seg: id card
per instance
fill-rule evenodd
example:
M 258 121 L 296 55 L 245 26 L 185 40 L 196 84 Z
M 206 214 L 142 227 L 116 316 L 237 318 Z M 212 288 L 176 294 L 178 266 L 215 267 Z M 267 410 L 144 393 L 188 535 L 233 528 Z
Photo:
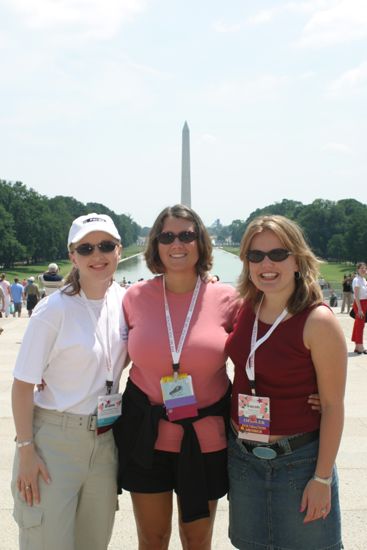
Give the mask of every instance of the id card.
M 163 399 L 166 408 L 168 419 L 171 421 L 198 416 L 197 402 L 194 394 L 191 376 L 184 373 L 178 375 L 177 380 L 172 376 L 163 377 L 160 382 L 162 391 Z
M 116 394 L 112 394 L 100 396 L 98 397 L 97 416 L 97 427 L 99 428 L 108 426 L 114 423 L 118 419 L 121 414 L 122 402 L 122 394 L 118 393 Z
M 269 397 L 262 397 L 254 395 L 238 394 L 238 408 L 239 428 L 238 437 L 241 439 L 251 440 L 263 442 L 268 442 L 270 435 L 270 401 Z

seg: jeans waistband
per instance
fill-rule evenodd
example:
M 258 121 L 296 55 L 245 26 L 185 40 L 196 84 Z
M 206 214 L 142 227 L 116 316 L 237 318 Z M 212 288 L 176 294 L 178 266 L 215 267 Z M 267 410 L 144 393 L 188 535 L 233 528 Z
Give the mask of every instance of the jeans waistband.
M 319 430 L 314 430 L 316 431 L 303 433 L 279 439 L 279 440 L 273 443 L 266 443 L 251 441 L 246 441 L 237 437 L 237 442 L 239 445 L 245 448 L 247 452 L 254 454 L 257 458 L 268 459 L 266 460 L 273 459 L 279 456 L 290 454 L 299 448 L 319 438 Z M 234 432 L 236 436 L 238 435 L 232 426 Z
M 68 427 L 93 431 L 97 430 L 97 415 L 81 415 L 70 413 L 64 413 L 53 410 L 48 410 L 35 406 L 34 409 L 34 418 L 39 419 L 51 424 L 59 426 Z

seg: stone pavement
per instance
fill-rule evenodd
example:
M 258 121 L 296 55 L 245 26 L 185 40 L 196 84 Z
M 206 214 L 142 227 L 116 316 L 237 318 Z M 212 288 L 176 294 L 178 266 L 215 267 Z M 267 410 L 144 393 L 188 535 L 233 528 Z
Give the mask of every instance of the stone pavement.
M 367 550 L 367 419 L 367 356 L 353 354 L 354 345 L 350 341 L 353 320 L 347 315 L 337 314 L 347 339 L 349 354 L 348 377 L 346 397 L 346 418 L 343 438 L 337 461 L 339 471 L 344 540 L 345 550 Z M 10 394 L 12 379 L 12 370 L 23 333 L 28 322 L 26 318 L 16 319 L 0 319 L 0 326 L 5 329 L 0 338 L 0 446 L 1 450 L 0 473 L 0 550 L 14 550 L 18 549 L 17 538 L 17 529 L 12 517 L 12 499 L 9 486 L 10 482 L 12 460 L 14 449 L 14 428 L 11 415 Z M 134 550 L 138 547 L 133 514 L 129 496 L 126 492 L 120 498 L 120 509 L 117 513 L 114 531 L 109 550 Z M 219 504 L 215 526 L 213 550 L 226 550 L 232 548 L 227 537 L 227 499 L 222 499 Z M 179 542 L 177 524 L 177 515 L 175 511 L 170 550 L 178 550 L 182 547 Z

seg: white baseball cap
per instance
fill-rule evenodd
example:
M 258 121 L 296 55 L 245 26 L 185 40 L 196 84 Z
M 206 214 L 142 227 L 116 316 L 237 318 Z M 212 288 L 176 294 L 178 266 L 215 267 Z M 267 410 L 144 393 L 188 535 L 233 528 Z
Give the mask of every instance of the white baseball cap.
M 102 231 L 107 233 L 121 242 L 121 239 L 117 229 L 112 219 L 108 215 L 92 213 L 78 217 L 74 220 L 69 231 L 68 240 L 68 246 L 79 241 L 88 234 L 95 231 Z
M 48 266 L 48 271 L 51 272 L 57 272 L 58 270 L 59 269 L 57 264 L 55 263 L 50 263 Z

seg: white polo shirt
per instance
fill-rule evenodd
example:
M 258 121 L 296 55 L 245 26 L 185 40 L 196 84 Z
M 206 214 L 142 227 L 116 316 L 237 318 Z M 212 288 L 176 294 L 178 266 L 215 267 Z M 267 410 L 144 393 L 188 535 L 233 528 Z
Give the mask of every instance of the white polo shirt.
M 34 310 L 23 339 L 13 374 L 15 378 L 27 382 L 37 384 L 44 380 L 46 384 L 44 390 L 35 393 L 34 403 L 43 408 L 78 414 L 92 414 L 97 409 L 97 396 L 105 394 L 105 384 L 107 376 L 106 360 L 104 346 L 99 335 L 105 335 L 107 325 L 109 329 L 114 384 L 112 391 L 117 391 L 122 370 L 127 354 L 127 329 L 122 308 L 122 302 L 125 290 L 113 282 L 107 293 L 107 300 L 87 300 L 97 320 L 92 318 L 83 298 L 78 295 L 69 296 L 59 291 L 41 300 Z

